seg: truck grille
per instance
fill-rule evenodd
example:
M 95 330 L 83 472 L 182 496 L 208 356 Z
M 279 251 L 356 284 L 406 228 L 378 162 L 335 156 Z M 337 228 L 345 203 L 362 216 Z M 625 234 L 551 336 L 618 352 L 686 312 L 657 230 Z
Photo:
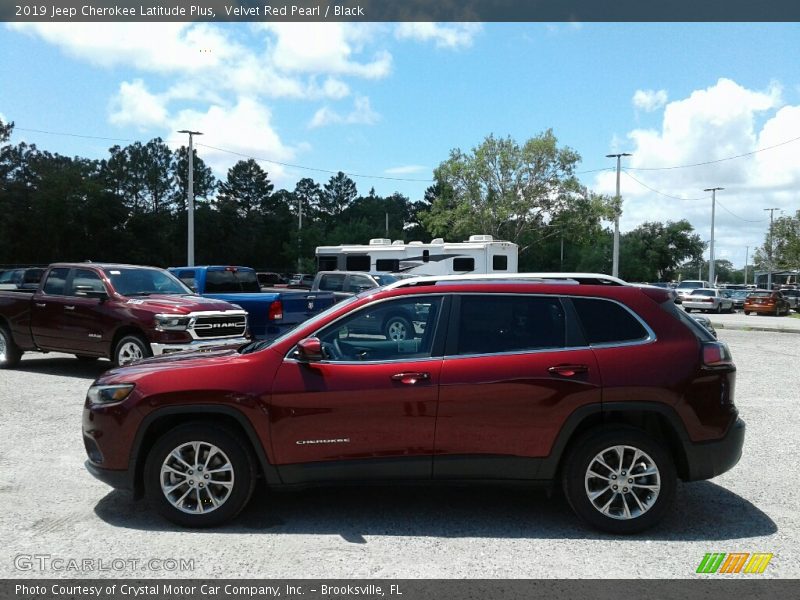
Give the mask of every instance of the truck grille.
M 201 316 L 197 318 L 193 326 L 194 331 L 197 338 L 205 339 L 227 337 L 239 337 L 245 334 L 247 324 L 245 315 L 232 315 L 230 316 L 221 315 L 217 316 Z

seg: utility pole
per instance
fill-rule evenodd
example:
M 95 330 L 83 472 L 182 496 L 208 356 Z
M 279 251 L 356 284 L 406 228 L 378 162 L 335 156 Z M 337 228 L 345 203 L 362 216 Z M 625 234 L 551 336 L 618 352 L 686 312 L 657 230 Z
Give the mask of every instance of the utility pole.
M 749 255 L 749 246 L 746 246 L 746 254 L 744 268 L 744 284 L 746 287 L 747 283 L 747 274 Z
M 715 215 L 715 195 L 716 191 L 725 189 L 721 187 L 716 187 L 712 188 L 708 188 L 704 189 L 705 192 L 712 191 L 712 210 L 711 227 L 710 250 L 709 278 L 709 282 L 712 287 L 716 287 L 715 278 L 715 266 L 714 243 Z
M 302 196 L 298 194 L 298 238 L 297 247 L 298 251 L 297 264 L 297 274 L 302 272 L 301 260 L 302 250 L 301 238 L 302 234 Z
M 616 167 L 616 198 L 619 209 L 615 216 L 613 245 L 612 268 L 612 276 L 619 277 L 619 213 L 621 209 L 620 184 L 621 156 L 633 156 L 629 153 L 619 153 L 617 154 L 609 154 L 605 156 L 611 158 L 616 158 L 617 162 Z
M 773 214 L 775 210 L 781 210 L 778 208 L 767 208 L 763 211 L 769 211 L 770 213 L 769 245 L 768 252 L 768 276 L 767 289 L 772 290 L 772 282 L 773 260 Z
M 180 130 L 179 133 L 185 133 L 189 135 L 188 164 L 187 206 L 187 266 L 194 266 L 194 202 L 193 179 L 193 135 L 203 135 L 200 131 Z

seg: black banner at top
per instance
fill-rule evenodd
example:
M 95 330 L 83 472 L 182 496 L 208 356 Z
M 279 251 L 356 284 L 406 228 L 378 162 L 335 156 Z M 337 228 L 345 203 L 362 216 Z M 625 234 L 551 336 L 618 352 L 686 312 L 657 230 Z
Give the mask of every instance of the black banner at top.
M 0 6 L 0 21 L 15 22 L 156 22 L 179 21 L 238 22 L 270 21 L 275 22 L 320 22 L 331 21 L 376 22 L 428 21 L 445 22 L 788 22 L 800 22 L 800 0 L 4 0 Z

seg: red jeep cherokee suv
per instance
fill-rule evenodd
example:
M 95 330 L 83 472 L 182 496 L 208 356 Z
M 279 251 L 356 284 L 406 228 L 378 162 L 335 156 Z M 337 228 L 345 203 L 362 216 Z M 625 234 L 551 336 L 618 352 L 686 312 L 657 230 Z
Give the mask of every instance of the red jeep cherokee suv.
M 728 349 L 674 305 L 666 289 L 630 286 L 617 279 L 593 274 L 514 275 L 510 279 L 449 277 L 409 279 L 363 293 L 334 306 L 276 340 L 229 349 L 157 357 L 107 372 L 91 386 L 85 403 L 83 431 L 90 473 L 113 486 L 144 494 L 155 509 L 174 522 L 190 527 L 218 525 L 235 517 L 249 501 L 258 477 L 271 487 L 347 481 L 445 481 L 560 483 L 573 510 L 590 525 L 615 533 L 633 533 L 651 526 L 665 515 L 673 499 L 677 478 L 689 481 L 715 477 L 733 467 L 740 458 L 745 429 L 733 402 L 735 371 Z M 401 329 L 380 327 L 389 319 L 408 324 Z

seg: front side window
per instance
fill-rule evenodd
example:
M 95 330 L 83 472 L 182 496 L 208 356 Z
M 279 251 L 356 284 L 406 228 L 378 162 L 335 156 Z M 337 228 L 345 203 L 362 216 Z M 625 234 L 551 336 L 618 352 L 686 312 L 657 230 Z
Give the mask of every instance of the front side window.
M 76 269 L 72 279 L 71 288 L 69 292 L 70 295 L 85 295 L 86 291 L 101 292 L 106 292 L 105 287 L 99 275 L 93 271 L 86 269 Z
M 442 300 L 440 296 L 415 296 L 372 304 L 342 319 L 320 331 L 317 337 L 321 339 L 325 359 L 336 362 L 404 360 L 431 357 L 433 349 L 433 342 Z
M 581 298 L 573 298 L 572 302 L 578 313 L 586 338 L 591 345 L 628 342 L 644 340 L 649 337 L 648 332 L 638 320 L 626 309 L 618 303 L 603 299 Z
M 376 287 L 375 283 L 368 277 L 361 275 L 351 275 L 348 285 L 348 291 L 354 293 L 359 293 L 362 291 Z
M 554 297 L 517 295 L 511 296 L 489 295 L 466 295 L 461 298 L 461 305 L 457 335 L 456 354 L 460 355 L 501 353 L 553 348 L 562 348 L 566 346 L 566 321 L 563 307 L 559 299 Z

